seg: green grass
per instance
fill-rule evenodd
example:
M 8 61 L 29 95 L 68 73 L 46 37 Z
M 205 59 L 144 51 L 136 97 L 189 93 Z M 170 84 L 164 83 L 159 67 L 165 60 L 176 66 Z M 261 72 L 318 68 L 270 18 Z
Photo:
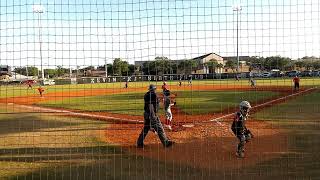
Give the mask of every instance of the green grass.
M 97 148 L 98 149 L 109 148 L 103 141 L 103 134 L 101 131 L 107 126 L 107 122 L 87 120 L 79 118 L 55 116 L 51 114 L 26 112 L 23 112 L 12 105 L 6 105 L 11 107 L 5 108 L 1 107 L 0 120 L 0 132 L 1 136 L 0 147 L 1 151 L 0 158 L 0 179 L 15 178 L 43 169 L 54 169 L 57 167 L 63 167 L 72 165 L 76 163 L 80 165 L 91 163 L 92 159 L 86 159 L 91 149 Z M 113 152 L 117 152 L 114 148 L 110 147 Z
M 66 92 L 83 90 L 98 89 L 103 89 L 107 88 L 114 89 L 124 88 L 124 83 L 118 82 L 116 83 L 107 83 L 85 84 L 59 85 L 49 86 L 45 86 L 45 93 L 58 92 Z M 11 85 L 7 86 L 0 86 L 0 98 L 16 97 L 21 96 L 25 96 L 34 94 L 38 94 L 37 89 L 36 91 L 37 86 L 32 90 L 27 90 L 27 85 L 18 85 L 14 86 Z M 225 79 L 219 80 L 215 79 L 213 80 L 193 80 L 193 85 L 211 85 L 215 86 L 224 85 L 229 85 L 231 86 L 236 85 L 240 85 L 245 86 L 249 85 L 248 79 L 244 79 L 239 81 L 235 81 L 234 79 Z M 276 78 L 272 79 L 257 79 L 257 86 L 285 86 L 292 87 L 292 80 L 289 78 Z M 320 86 L 320 78 L 301 78 L 301 86 Z M 128 86 L 137 88 L 144 87 L 147 89 L 148 85 L 151 83 L 158 85 L 162 85 L 162 81 L 155 82 L 130 82 Z M 179 81 L 168 81 L 168 85 L 177 85 Z M 187 84 L 187 81 L 183 81 L 184 84 Z
M 320 126 L 320 92 L 318 91 L 310 94 L 298 97 L 296 99 L 290 100 L 284 103 L 267 108 L 253 115 L 254 118 L 272 123 L 274 127 L 286 130 L 288 134 L 288 138 L 287 142 L 289 146 L 289 152 L 292 153 L 285 154 L 281 157 L 261 165 L 269 167 L 269 171 L 273 173 L 274 178 L 285 177 L 293 179 L 317 179 L 320 175 L 320 145 L 320 132 L 319 134 Z
M 220 112 L 230 107 L 236 107 L 240 101 L 245 99 L 253 103 L 264 99 L 271 98 L 279 93 L 274 92 L 252 91 L 238 91 L 240 92 L 224 91 L 179 91 L 173 93 L 177 93 L 178 97 L 176 99 L 178 107 L 183 111 L 189 114 L 202 114 L 212 112 Z M 141 115 L 143 112 L 143 106 L 144 104 L 143 99 L 144 93 L 126 93 L 124 94 L 120 94 L 100 96 L 92 96 L 73 98 L 66 99 L 55 101 L 45 101 L 38 104 L 39 105 L 47 107 L 62 108 L 80 110 L 86 111 L 103 112 L 110 112 L 124 114 Z
M 182 91 L 178 92 L 178 96 L 177 101 L 179 108 L 188 114 L 203 114 L 213 112 L 220 112 L 225 110 L 229 108 L 233 108 L 238 107 L 239 102 L 246 100 L 252 103 L 256 103 L 262 100 L 270 98 L 279 94 L 277 92 L 255 91 Z

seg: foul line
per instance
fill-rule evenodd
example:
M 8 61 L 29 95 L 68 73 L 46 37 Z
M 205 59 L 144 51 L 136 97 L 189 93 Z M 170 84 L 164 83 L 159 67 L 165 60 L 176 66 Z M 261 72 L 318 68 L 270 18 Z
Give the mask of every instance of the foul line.
M 143 121 L 139 120 L 134 120 L 122 118 L 114 117 L 110 116 L 100 115 L 84 113 L 74 112 L 66 110 L 60 110 L 48 108 L 39 107 L 35 106 L 22 105 L 18 105 L 19 106 L 23 108 L 31 109 L 35 111 L 35 112 L 37 111 L 41 112 L 43 111 L 51 113 L 62 113 L 71 115 L 81 117 L 85 117 L 93 119 L 94 118 L 98 119 L 111 120 L 115 120 L 120 122 L 137 123 L 143 123 Z M 17 105 L 16 103 L 15 106 L 17 106 Z
M 265 106 L 274 102 L 288 98 L 294 96 L 301 95 L 299 94 L 304 93 L 318 88 L 314 87 L 312 88 L 310 88 L 296 93 L 292 94 L 279 98 L 273 100 L 260 104 L 257 105 L 252 107 L 253 109 L 256 108 L 263 106 Z M 209 120 L 209 122 L 215 122 L 220 125 L 222 125 L 220 121 L 218 120 L 229 117 L 234 115 L 234 113 L 231 113 L 220 117 Z

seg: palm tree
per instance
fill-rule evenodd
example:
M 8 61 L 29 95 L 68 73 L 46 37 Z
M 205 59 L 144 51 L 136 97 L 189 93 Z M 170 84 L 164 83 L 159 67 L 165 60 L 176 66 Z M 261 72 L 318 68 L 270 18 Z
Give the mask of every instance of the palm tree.
M 215 73 L 215 68 L 216 68 L 218 64 L 217 60 L 213 59 L 210 60 L 204 64 L 209 68 L 209 73 Z

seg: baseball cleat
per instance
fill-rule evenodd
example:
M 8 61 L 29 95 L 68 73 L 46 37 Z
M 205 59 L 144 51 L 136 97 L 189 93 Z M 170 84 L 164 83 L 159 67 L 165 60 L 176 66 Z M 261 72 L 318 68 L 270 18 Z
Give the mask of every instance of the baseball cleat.
M 244 158 L 244 153 L 242 152 L 236 152 L 236 156 L 239 158 Z
M 170 140 L 168 140 L 165 146 L 166 148 L 171 147 L 174 143 L 175 145 L 175 142 Z

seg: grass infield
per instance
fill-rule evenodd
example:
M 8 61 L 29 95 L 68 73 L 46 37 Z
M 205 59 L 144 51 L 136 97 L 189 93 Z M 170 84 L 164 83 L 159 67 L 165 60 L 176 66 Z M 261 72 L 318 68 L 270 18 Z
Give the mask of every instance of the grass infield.
M 247 100 L 253 103 L 279 95 L 275 92 L 257 91 L 236 91 L 238 92 L 230 91 L 178 91 L 173 93 L 177 94 L 176 103 L 177 101 L 177 107 L 187 114 L 202 114 L 216 112 L 220 112 L 228 108 L 234 108 L 238 106 L 239 102 L 243 100 Z M 79 110 L 85 111 L 102 112 L 109 112 L 123 114 L 139 115 L 143 114 L 143 109 L 144 103 L 143 99 L 144 93 L 127 93 L 123 94 L 119 94 L 99 96 L 91 96 L 72 98 L 67 98 L 62 100 L 50 101 L 45 101 L 38 104 L 38 105 L 46 107 L 61 108 Z

